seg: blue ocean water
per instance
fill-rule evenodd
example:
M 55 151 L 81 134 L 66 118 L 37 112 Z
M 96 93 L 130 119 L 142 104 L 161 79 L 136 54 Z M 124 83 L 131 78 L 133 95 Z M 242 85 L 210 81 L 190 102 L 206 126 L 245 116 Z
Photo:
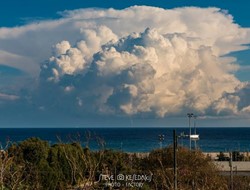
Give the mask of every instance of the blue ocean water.
M 130 128 L 14 128 L 4 128 L 0 129 L 0 141 L 3 147 L 5 145 L 6 141 L 17 142 L 17 143 L 31 137 L 38 137 L 43 140 L 47 140 L 51 144 L 62 142 L 69 143 L 75 141 L 80 141 L 83 147 L 87 145 L 92 149 L 95 150 L 102 148 L 100 141 L 96 139 L 101 139 L 105 144 L 105 148 L 125 151 L 128 152 L 147 152 L 160 147 L 159 135 L 164 133 L 165 137 L 162 146 L 170 146 L 173 141 L 173 132 L 174 128 Z M 197 131 L 201 138 L 197 142 L 197 147 L 205 152 L 234 151 L 250 151 L 250 128 L 199 128 Z M 189 139 L 179 139 L 178 143 L 189 148 Z M 189 128 L 176 128 L 177 135 L 182 132 L 189 133 Z

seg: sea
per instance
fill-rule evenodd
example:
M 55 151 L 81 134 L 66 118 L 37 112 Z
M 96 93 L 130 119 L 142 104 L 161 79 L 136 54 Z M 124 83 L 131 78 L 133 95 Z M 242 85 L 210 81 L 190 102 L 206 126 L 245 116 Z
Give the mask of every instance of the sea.
M 88 147 L 93 150 L 106 149 L 110 149 L 127 152 L 149 152 L 155 149 L 170 146 L 173 144 L 173 131 L 175 130 L 178 137 L 178 144 L 189 148 L 190 145 L 189 138 L 180 134 L 189 134 L 189 128 L 136 128 L 130 127 L 128 128 L 0 128 L 0 141 L 2 149 L 6 148 L 6 142 L 18 143 L 32 137 L 36 137 L 48 141 L 50 145 L 61 143 L 68 143 L 79 142 L 84 147 Z M 197 129 L 196 134 L 199 134 L 199 140 L 190 142 L 192 143 L 192 148 L 195 148 L 195 142 L 196 144 L 196 148 L 204 152 L 226 152 L 231 151 L 250 152 L 250 128 L 241 128 L 237 127 L 225 128 L 217 128 L 213 127 L 211 128 L 201 128 Z M 194 134 L 193 130 L 191 134 Z

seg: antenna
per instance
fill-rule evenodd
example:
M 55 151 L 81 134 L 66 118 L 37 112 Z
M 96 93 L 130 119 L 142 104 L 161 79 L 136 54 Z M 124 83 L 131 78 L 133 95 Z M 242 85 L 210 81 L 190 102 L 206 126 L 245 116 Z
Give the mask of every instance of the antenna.
M 165 136 L 166 135 L 161 134 L 159 135 L 158 135 L 160 143 L 160 149 L 162 149 L 162 144 L 164 140 Z
M 196 151 L 197 146 L 196 141 L 199 140 L 199 136 L 196 131 L 196 124 L 197 116 L 195 115 L 193 115 L 194 121 L 194 133 L 195 134 L 191 135 L 191 140 L 195 141 L 194 142 L 194 146 Z

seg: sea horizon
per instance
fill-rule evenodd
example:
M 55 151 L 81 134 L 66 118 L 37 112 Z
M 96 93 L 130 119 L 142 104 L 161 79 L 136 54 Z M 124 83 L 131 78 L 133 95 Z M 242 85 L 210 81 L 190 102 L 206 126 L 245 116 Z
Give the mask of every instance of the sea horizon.
M 163 128 L 159 127 L 144 128 L 136 127 L 122 127 L 120 128 L 0 128 L 0 142 L 4 145 L 7 140 L 18 143 L 32 137 L 36 137 L 49 142 L 51 145 L 59 143 L 70 143 L 77 141 L 81 143 L 83 147 L 89 146 L 88 147 L 93 150 L 97 150 L 103 148 L 116 150 L 120 150 L 126 152 L 149 152 L 155 149 L 163 147 L 171 146 L 173 141 L 173 130 L 176 130 L 176 132 L 179 137 L 179 145 L 189 148 L 189 138 L 180 138 L 180 134 L 184 132 L 187 136 L 189 133 L 189 128 L 187 127 L 172 128 L 168 127 Z M 250 127 L 209 127 L 197 128 L 197 132 L 200 136 L 200 138 L 197 142 L 197 148 L 204 152 L 224 152 L 233 151 L 248 152 L 250 149 Z M 159 135 L 164 135 L 164 139 L 161 144 L 159 139 Z M 102 148 L 98 141 L 101 140 L 105 144 Z M 90 136 L 87 143 L 86 135 Z M 194 130 L 192 127 L 192 134 L 194 134 Z M 192 147 L 194 148 L 194 143 L 192 143 Z
M 33 126 L 28 125 L 26 126 L 12 126 L 6 127 L 4 126 L 0 127 L 0 129 L 37 129 L 44 129 L 42 128 L 51 129 L 56 129 L 60 128 L 67 129 L 78 129 L 76 128 L 84 129 L 88 129 L 105 128 L 116 128 L 114 129 L 122 128 L 126 129 L 127 128 L 169 128 L 173 129 L 178 128 L 176 129 L 183 128 L 190 128 L 187 126 L 150 126 L 111 126 L 89 126 L 71 126 L 65 125 L 67 126 L 62 126 L 56 127 L 56 125 L 38 125 L 40 126 L 32 125 Z M 200 126 L 196 128 L 198 129 L 201 128 L 222 128 L 222 129 L 225 128 L 250 128 L 250 126 Z M 193 126 L 190 127 L 193 128 Z

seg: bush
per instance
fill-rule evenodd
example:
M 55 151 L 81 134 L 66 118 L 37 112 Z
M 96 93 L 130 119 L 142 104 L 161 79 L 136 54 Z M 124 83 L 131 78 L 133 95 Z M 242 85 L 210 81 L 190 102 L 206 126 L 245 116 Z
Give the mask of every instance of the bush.
M 212 163 L 209 158 L 205 157 L 201 152 L 197 151 L 190 151 L 187 149 L 179 147 L 177 152 L 178 182 L 178 187 L 181 189 L 212 189 L 216 190 L 221 188 L 226 189 L 227 185 L 226 181 L 220 176 L 215 167 Z M 152 172 L 154 176 L 154 184 L 157 189 L 169 189 L 173 188 L 174 181 L 173 160 L 173 147 L 169 147 L 161 150 L 156 150 L 151 152 L 148 159 L 145 160 L 144 167 L 147 168 L 148 172 Z
M 128 154 L 123 152 L 110 150 L 102 150 L 93 152 L 88 148 L 83 148 L 79 143 L 65 144 L 56 144 L 51 146 L 45 141 L 35 138 L 30 138 L 18 144 L 13 144 L 3 155 L 0 164 L 0 168 L 4 168 L 3 178 L 1 185 L 9 189 L 25 189 L 29 190 L 33 189 L 42 190 L 63 190 L 68 188 L 73 189 L 102 189 L 109 188 L 103 183 L 97 183 L 100 174 L 116 175 L 120 174 L 153 175 L 152 181 L 145 181 L 142 190 L 153 189 L 160 189 L 162 190 L 173 189 L 174 180 L 173 177 L 173 148 L 169 147 L 162 149 L 158 149 L 151 152 L 148 157 L 138 157 L 134 154 Z M 192 189 L 215 190 L 226 190 L 229 186 L 229 178 L 221 176 L 209 158 L 205 156 L 200 151 L 190 151 L 182 147 L 178 147 L 177 157 L 178 189 L 183 189 L 187 190 Z M 234 177 L 234 189 L 245 189 L 248 185 L 250 181 L 250 177 Z M 218 158 L 224 159 L 225 156 L 221 153 Z M 134 189 L 123 186 L 118 189 Z M 234 155 L 238 157 L 239 153 Z

